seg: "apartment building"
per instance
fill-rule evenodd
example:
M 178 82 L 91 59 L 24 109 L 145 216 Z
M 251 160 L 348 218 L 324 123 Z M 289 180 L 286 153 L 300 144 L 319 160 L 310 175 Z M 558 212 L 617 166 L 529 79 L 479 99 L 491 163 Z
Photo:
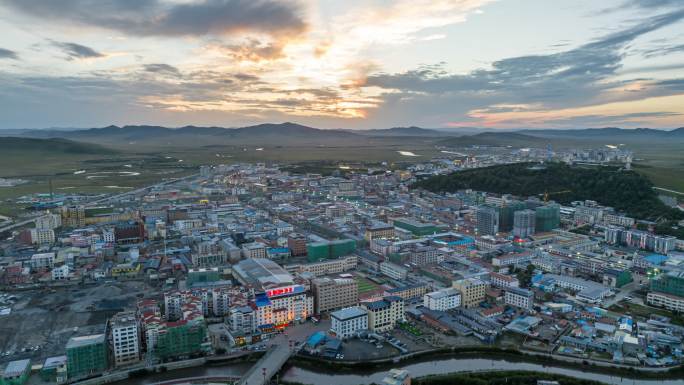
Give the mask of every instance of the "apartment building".
M 454 281 L 452 287 L 460 292 L 461 296 L 461 302 L 463 307 L 468 308 L 476 307 L 485 299 L 485 295 L 487 284 L 481 280 L 476 278 L 470 278 Z
M 395 235 L 395 231 L 394 226 L 389 224 L 380 222 L 377 222 L 372 225 L 366 228 L 365 234 L 364 236 L 366 240 L 370 241 L 374 239 L 393 238 Z
M 113 352 L 114 364 L 117 367 L 128 365 L 138 362 L 140 358 L 139 329 L 137 320 L 134 312 L 119 312 L 110 321 L 110 337 L 111 351 Z
M 533 303 L 534 295 L 532 291 L 514 287 L 510 287 L 505 290 L 504 300 L 506 304 L 514 306 L 525 309 L 532 309 Z
M 359 299 L 357 282 L 353 279 L 349 278 L 317 278 L 312 281 L 312 288 L 314 295 L 314 310 L 316 314 L 350 307 L 358 304 Z
M 460 292 L 453 288 L 447 288 L 424 294 L 423 303 L 425 307 L 431 310 L 435 310 L 444 311 L 456 308 L 461 305 L 461 296 Z
M 342 309 L 331 313 L 331 330 L 340 338 L 346 338 L 352 336 L 356 333 L 368 329 L 368 312 L 364 308 L 357 306 Z
M 358 263 L 358 257 L 355 255 L 351 255 L 345 257 L 300 265 L 298 267 L 296 271 L 301 273 L 305 272 L 310 273 L 317 277 L 325 275 L 342 273 L 356 268 Z
M 393 279 L 398 280 L 405 280 L 408 274 L 408 270 L 406 267 L 386 261 L 380 263 L 380 272 L 385 275 Z
M 519 282 L 517 278 L 513 276 L 501 274 L 496 272 L 490 272 L 490 281 L 492 286 L 500 288 L 504 288 L 519 287 Z
M 375 332 L 384 332 L 392 330 L 396 326 L 396 322 L 404 320 L 404 301 L 399 297 L 393 296 L 389 296 L 377 301 L 363 303 L 361 306 L 368 312 L 368 329 Z

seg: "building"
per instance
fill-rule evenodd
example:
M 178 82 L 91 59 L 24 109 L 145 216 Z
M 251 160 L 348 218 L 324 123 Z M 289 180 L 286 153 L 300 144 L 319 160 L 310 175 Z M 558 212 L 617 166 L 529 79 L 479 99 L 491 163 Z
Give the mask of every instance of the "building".
M 513 236 L 521 238 L 526 238 L 535 234 L 535 226 L 536 212 L 533 210 L 526 209 L 528 210 L 523 210 L 517 211 L 514 213 Z
M 307 253 L 307 239 L 304 235 L 297 233 L 290 233 L 288 236 L 288 247 L 290 250 L 292 256 L 305 256 Z
M 301 283 L 297 283 L 291 275 L 276 263 L 268 259 L 258 258 L 243 260 L 233 266 L 234 277 L 245 287 L 253 289 L 256 294 L 253 303 L 257 328 L 264 330 L 271 330 L 275 328 L 281 328 L 292 322 L 300 322 L 311 316 L 314 310 L 314 298 L 307 291 L 305 286 Z
M 461 296 L 460 292 L 453 288 L 447 288 L 424 294 L 423 303 L 425 307 L 431 310 L 445 311 L 459 307 L 461 304 Z
M 132 364 L 138 362 L 140 359 L 139 329 L 137 320 L 134 312 L 119 312 L 110 321 L 109 332 L 110 330 L 110 344 L 111 344 L 115 367 L 119 367 Z
M 299 265 L 297 270 L 301 273 L 310 273 L 317 276 L 342 273 L 356 268 L 358 263 L 358 257 L 355 255 L 348 256 L 335 259 Z
M 657 252 L 655 253 L 666 254 L 675 249 L 676 247 L 677 238 L 672 236 L 654 234 L 644 231 L 632 229 L 626 229 L 615 226 L 608 226 L 604 233 L 604 239 L 606 243 L 616 245 L 621 245 Z
M 163 360 L 173 358 L 189 357 L 200 354 L 209 350 L 210 344 L 207 339 L 207 331 L 204 314 L 202 299 L 187 292 L 178 292 L 171 295 L 165 295 L 165 316 L 166 320 L 158 322 L 155 317 L 151 318 L 152 322 L 146 325 L 146 333 L 151 333 L 155 335 L 146 335 L 146 339 L 152 340 L 153 350 L 148 346 L 148 351 L 152 350 L 155 356 Z
M 363 330 L 368 330 L 368 313 L 364 308 L 357 306 L 353 307 L 350 307 L 335 311 L 330 314 L 331 320 L 331 329 L 338 338 L 347 338 Z
M 433 224 L 429 223 L 425 223 L 419 222 L 409 218 L 397 218 L 393 220 L 393 225 L 398 228 L 409 231 L 414 235 L 419 236 L 423 236 L 433 234 L 437 232 L 437 227 Z
M 453 288 L 459 291 L 461 295 L 461 303 L 463 307 L 468 308 L 477 307 L 485 298 L 486 288 L 487 286 L 485 282 L 476 278 L 468 278 L 453 282 Z
M 477 230 L 479 235 L 490 235 L 495 236 L 499 231 L 499 210 L 495 207 L 485 205 L 477 206 L 476 214 L 476 218 Z
M 400 297 L 406 301 L 410 301 L 416 299 L 421 299 L 427 292 L 428 288 L 427 284 L 417 283 L 416 284 L 412 284 L 400 286 L 393 288 L 385 290 L 385 296 L 396 296 Z
M 62 224 L 62 220 L 61 215 L 48 213 L 46 215 L 36 218 L 35 223 L 37 229 L 48 229 L 53 230 L 59 228 Z
M 70 271 L 69 265 L 65 264 L 62 265 L 54 268 L 53 268 L 51 272 L 52 280 L 64 280 L 68 279 Z
M 680 313 L 684 311 L 684 297 L 682 297 L 664 293 L 651 291 L 647 295 L 647 303 L 652 306 L 661 307 L 671 311 Z
M 328 259 L 336 258 L 352 254 L 356 249 L 356 242 L 352 239 L 338 239 L 340 240 L 314 242 L 307 244 L 307 257 L 309 262 L 313 262 Z
M 27 263 L 29 267 L 33 270 L 48 269 L 54 267 L 55 255 L 57 254 L 50 252 L 52 253 L 45 253 L 33 254 L 30 259 Z
M 358 304 L 359 299 L 357 282 L 353 279 L 349 278 L 318 278 L 311 281 L 312 290 L 314 295 L 314 310 L 316 314 L 350 307 Z
M 592 303 L 599 303 L 607 296 L 611 293 L 610 288 L 596 282 L 570 276 L 551 274 L 545 274 L 540 282 L 539 282 L 534 285 L 541 285 L 540 287 L 544 288 L 558 287 L 576 292 L 575 297 L 582 301 Z
M 120 222 L 115 225 L 114 229 L 115 239 L 118 244 L 133 244 L 143 242 L 145 238 L 145 232 L 143 223 L 139 221 L 130 221 L 126 222 Z
M 603 285 L 615 288 L 619 288 L 633 281 L 632 276 L 630 271 L 626 269 L 625 270 L 615 269 L 606 269 L 603 274 Z
M 61 221 L 64 226 L 69 227 L 85 227 L 85 207 L 81 205 L 75 206 L 63 206 L 61 209 Z
M 556 229 L 560 226 L 560 205 L 553 203 L 555 204 L 549 204 L 535 208 L 535 228 L 536 232 L 549 232 Z
M 40 376 L 43 381 L 56 383 L 61 384 L 67 381 L 67 357 L 64 355 L 58 356 L 50 357 L 46 358 L 40 370 Z
M 67 375 L 69 379 L 76 379 L 89 377 L 104 372 L 108 367 L 108 350 L 105 335 L 103 334 L 74 337 L 70 338 L 66 345 L 67 367 Z
M 0 378 L 0 385 L 22 385 L 26 383 L 29 377 L 31 370 L 31 365 L 29 359 L 23 359 L 9 362 L 5 367 Z
M 392 262 L 385 261 L 380 263 L 380 272 L 385 275 L 393 279 L 398 280 L 406 280 L 408 273 L 408 268 L 403 266 L 392 263 Z
M 374 222 L 371 226 L 367 227 L 365 233 L 364 238 L 369 241 L 374 239 L 393 238 L 395 234 L 394 226 L 386 223 L 380 222 Z
M 246 243 L 242 245 L 242 254 L 243 258 L 267 258 L 267 250 L 266 245 L 260 242 L 252 242 L 250 243 Z
M 680 297 L 684 297 L 684 272 L 676 271 L 672 271 L 658 276 L 650 281 L 650 289 L 655 292 L 668 294 Z
M 506 288 L 505 290 L 504 302 L 508 305 L 511 305 L 519 308 L 528 309 L 532 309 L 534 302 L 534 295 L 532 291 L 514 287 Z
M 361 307 L 365 308 L 368 313 L 368 329 L 375 332 L 384 332 L 389 331 L 395 328 L 397 322 L 404 320 L 404 301 L 400 297 L 390 296 L 376 301 L 362 303 Z
M 504 288 L 519 287 L 519 281 L 516 277 L 495 272 L 490 272 L 490 282 L 493 287 Z
M 22 231 L 19 236 L 21 241 L 27 244 L 42 245 L 52 245 L 55 241 L 55 234 L 53 229 L 39 228 L 33 228 Z

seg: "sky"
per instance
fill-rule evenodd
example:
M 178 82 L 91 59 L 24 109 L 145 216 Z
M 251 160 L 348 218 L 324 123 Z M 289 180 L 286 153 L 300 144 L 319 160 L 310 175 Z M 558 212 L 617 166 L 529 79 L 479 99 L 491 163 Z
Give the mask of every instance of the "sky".
M 0 0 L 0 128 L 98 127 L 110 125 L 149 124 L 176 127 L 188 125 L 235 127 L 267 122 L 290 121 L 321 128 L 369 129 L 412 125 L 431 128 L 542 128 L 633 127 L 673 128 L 684 126 L 684 0 L 284 0 Z

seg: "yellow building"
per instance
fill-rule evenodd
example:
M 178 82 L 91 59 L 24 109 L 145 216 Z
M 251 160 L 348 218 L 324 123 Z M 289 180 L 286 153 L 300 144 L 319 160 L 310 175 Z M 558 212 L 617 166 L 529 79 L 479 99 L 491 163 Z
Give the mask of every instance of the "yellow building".
M 486 283 L 476 278 L 469 278 L 456 281 L 453 282 L 452 286 L 461 293 L 461 305 L 466 308 L 476 307 L 485 299 L 486 287 Z
M 397 322 L 404 320 L 404 301 L 402 298 L 395 296 L 389 296 L 377 301 L 363 303 L 362 306 L 368 313 L 368 327 L 371 331 L 378 332 L 384 332 L 389 331 L 395 328 Z

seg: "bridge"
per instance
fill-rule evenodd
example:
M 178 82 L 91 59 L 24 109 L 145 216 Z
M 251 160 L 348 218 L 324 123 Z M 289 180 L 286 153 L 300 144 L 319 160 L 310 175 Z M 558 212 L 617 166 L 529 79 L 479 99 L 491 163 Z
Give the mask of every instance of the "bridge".
M 278 372 L 291 356 L 297 352 L 298 348 L 295 347 L 292 340 L 288 340 L 285 335 L 279 335 L 272 339 L 272 346 L 262 358 L 246 373 L 245 373 L 237 384 L 240 385 L 263 385 L 268 384 L 271 378 Z

